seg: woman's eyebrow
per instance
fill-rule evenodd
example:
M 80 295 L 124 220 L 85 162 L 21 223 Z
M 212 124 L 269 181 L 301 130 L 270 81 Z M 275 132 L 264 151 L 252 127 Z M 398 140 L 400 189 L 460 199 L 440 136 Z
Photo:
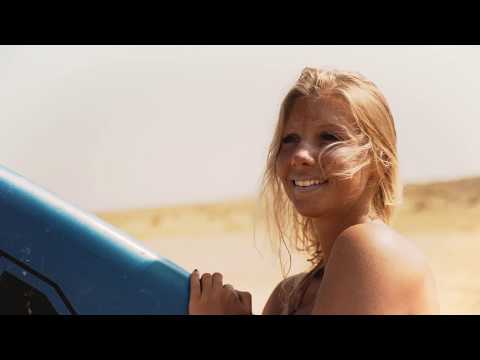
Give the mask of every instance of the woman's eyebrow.
M 346 125 L 333 122 L 329 122 L 327 123 L 317 124 L 316 128 L 319 130 L 324 130 L 322 129 L 333 131 L 339 131 L 344 132 L 348 130 L 346 129 L 351 130 L 348 128 L 350 127 Z
M 324 125 L 327 126 L 331 126 L 337 128 L 343 129 L 347 128 L 347 129 L 351 130 L 352 126 L 352 122 L 347 115 L 336 115 L 331 117 L 326 121 L 324 121 Z

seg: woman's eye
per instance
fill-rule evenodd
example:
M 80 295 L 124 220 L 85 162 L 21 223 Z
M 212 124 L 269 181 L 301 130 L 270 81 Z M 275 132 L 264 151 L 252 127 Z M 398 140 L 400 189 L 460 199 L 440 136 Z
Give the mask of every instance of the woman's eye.
M 285 144 L 296 142 L 298 140 L 298 136 L 293 134 L 289 134 L 282 139 L 282 143 Z
M 320 138 L 325 141 L 335 142 L 340 140 L 334 135 L 333 134 L 324 132 L 325 133 L 321 133 Z

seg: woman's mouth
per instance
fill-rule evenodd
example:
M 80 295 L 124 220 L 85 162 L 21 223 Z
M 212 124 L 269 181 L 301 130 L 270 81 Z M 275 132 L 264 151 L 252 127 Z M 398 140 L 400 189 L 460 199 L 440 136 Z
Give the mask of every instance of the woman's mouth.
M 308 179 L 310 180 L 292 180 L 291 182 L 293 186 L 294 190 L 301 192 L 307 192 L 316 190 L 320 188 L 328 183 L 328 180 Z

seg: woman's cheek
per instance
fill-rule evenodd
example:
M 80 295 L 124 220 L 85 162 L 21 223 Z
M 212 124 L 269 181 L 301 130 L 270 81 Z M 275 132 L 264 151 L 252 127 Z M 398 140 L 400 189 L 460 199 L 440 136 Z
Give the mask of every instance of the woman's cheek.
M 289 160 L 289 156 L 288 151 L 281 149 L 278 154 L 277 156 L 276 163 L 276 173 L 282 178 L 286 176 L 288 165 Z
M 325 154 L 321 160 L 321 163 L 325 172 L 324 176 L 328 178 L 335 177 L 337 176 L 335 175 L 344 171 L 348 168 L 348 162 L 340 150 L 336 150 L 326 154 Z
M 352 169 L 358 165 L 358 151 L 355 151 L 355 149 L 350 147 L 340 147 L 330 151 L 323 155 L 322 164 L 324 168 L 326 177 L 342 177 L 341 174 L 346 174 Z

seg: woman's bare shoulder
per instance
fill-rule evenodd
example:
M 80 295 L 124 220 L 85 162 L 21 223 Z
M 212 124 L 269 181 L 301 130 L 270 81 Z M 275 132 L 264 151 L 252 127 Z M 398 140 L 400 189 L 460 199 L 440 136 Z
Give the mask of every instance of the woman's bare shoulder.
M 357 224 L 348 228 L 341 233 L 336 240 L 331 252 L 326 269 L 321 301 L 319 301 L 317 310 L 321 313 L 339 312 L 356 313 L 403 313 L 417 310 L 428 294 L 429 302 L 434 298 L 432 288 L 432 275 L 426 258 L 413 241 L 398 233 L 389 226 L 380 223 Z M 376 294 L 383 294 L 379 298 Z
M 343 231 L 338 237 L 334 246 L 339 250 L 346 251 L 351 256 L 367 258 L 371 261 L 377 262 L 377 265 L 387 265 L 390 270 L 395 269 L 413 272 L 422 273 L 428 270 L 428 262 L 426 257 L 418 247 L 412 240 L 396 231 L 388 225 L 381 223 L 367 223 L 352 226 Z
M 278 315 L 282 314 L 285 308 L 286 296 L 299 282 L 306 273 L 300 273 L 288 277 L 279 282 L 272 292 L 263 310 L 262 315 Z

